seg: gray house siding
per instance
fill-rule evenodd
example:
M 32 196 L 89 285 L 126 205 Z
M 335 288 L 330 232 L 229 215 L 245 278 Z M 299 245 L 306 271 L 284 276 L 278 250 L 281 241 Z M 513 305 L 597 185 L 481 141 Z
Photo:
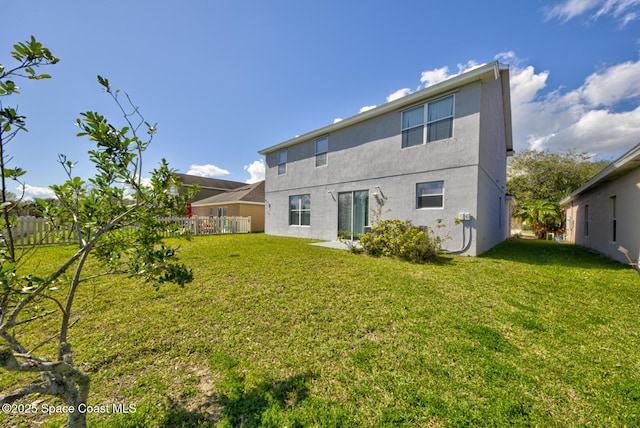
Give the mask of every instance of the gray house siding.
M 503 96 L 510 96 L 505 92 L 500 80 L 484 83 L 482 89 L 482 102 L 479 132 L 480 138 L 478 147 L 479 153 L 479 164 L 478 211 L 484 215 L 476 219 L 478 232 L 477 241 L 477 248 L 478 254 L 484 252 L 510 236 L 510 212 L 506 195 L 506 176 L 507 158 L 504 152 L 504 145 L 500 143 L 505 141 L 509 127 L 504 124 L 505 117 L 508 112 L 504 112 Z
M 502 79 L 495 75 L 497 64 L 482 69 L 482 77 L 467 81 L 463 85 L 443 84 L 414 97 L 383 107 L 382 113 L 366 113 L 347 120 L 346 125 L 332 125 L 262 151 L 266 159 L 266 206 L 265 231 L 269 234 L 328 240 L 336 240 L 338 232 L 338 199 L 341 192 L 366 191 L 369 196 L 369 209 L 375 208 L 374 192 L 387 198 L 383 217 L 409 220 L 420 226 L 434 226 L 439 218 L 446 226 L 442 233 L 449 233 L 453 239 L 447 242 L 448 249 L 468 255 L 479 254 L 505 238 L 499 220 L 507 215 L 497 206 L 500 201 L 506 206 L 504 187 L 506 179 L 506 153 L 510 147 L 510 135 L 506 135 L 501 80 L 506 78 L 508 87 L 508 71 L 502 69 Z M 449 95 L 455 97 L 452 137 L 406 148 L 402 148 L 402 112 Z M 443 208 L 417 208 L 416 185 L 440 180 L 444 183 Z M 289 197 L 309 194 L 311 210 L 309 226 L 289 225 Z M 322 137 L 328 137 L 326 165 L 316 166 L 315 141 Z M 278 152 L 286 150 L 286 173 L 278 173 Z M 470 218 L 461 225 L 454 225 L 454 218 L 465 212 Z
M 577 195 L 565 203 L 567 214 L 567 232 L 569 241 L 592 249 L 620 262 L 627 263 L 626 257 L 617 250 L 621 246 L 625 247 L 630 253 L 633 258 L 637 259 L 640 252 L 640 228 L 638 224 L 638 214 L 640 210 L 640 166 L 618 177 Z M 616 212 L 616 235 L 614 240 L 612 228 L 613 213 L 612 200 L 615 196 Z M 588 219 L 585 216 L 585 206 L 588 206 Z M 588 231 L 585 229 L 588 220 Z

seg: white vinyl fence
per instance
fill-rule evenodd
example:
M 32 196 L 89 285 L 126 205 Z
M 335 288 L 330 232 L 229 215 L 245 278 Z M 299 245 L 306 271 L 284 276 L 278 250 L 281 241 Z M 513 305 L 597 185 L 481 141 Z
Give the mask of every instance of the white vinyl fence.
M 70 243 L 77 242 L 77 236 L 74 229 L 69 225 L 54 225 L 46 221 L 42 218 L 30 217 L 20 217 L 12 230 L 14 244 L 19 246 L 24 245 L 49 244 L 56 243 Z
M 28 245 L 60 243 L 65 244 L 77 242 L 77 236 L 71 225 L 53 225 L 41 218 L 31 217 L 20 217 L 12 230 L 14 244 L 20 246 Z M 170 217 L 162 220 L 178 223 L 183 230 L 187 230 L 193 235 L 206 235 L 240 233 L 251 233 L 251 217 L 194 217 L 188 218 Z
M 193 235 L 211 235 L 218 234 L 241 233 L 251 233 L 251 217 L 200 217 L 194 216 L 189 218 L 167 218 L 164 220 L 175 222 L 188 231 Z

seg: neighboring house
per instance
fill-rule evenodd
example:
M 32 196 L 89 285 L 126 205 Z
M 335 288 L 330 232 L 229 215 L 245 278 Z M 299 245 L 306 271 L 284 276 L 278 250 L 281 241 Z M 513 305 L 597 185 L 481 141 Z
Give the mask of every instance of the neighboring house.
M 336 240 L 338 235 L 357 238 L 372 221 L 371 210 L 376 208 L 376 198 L 387 198 L 382 217 L 409 220 L 418 226 L 435 226 L 437 219 L 441 219 L 452 239 L 444 243 L 449 250 L 468 255 L 478 255 L 510 236 L 510 199 L 506 194 L 506 159 L 512 152 L 511 108 L 508 68 L 493 62 L 375 108 L 260 151 L 266 158 L 266 207 L 265 232 L 269 234 L 328 240 Z M 459 225 L 453 224 L 458 217 L 464 221 Z
M 567 241 L 593 249 L 613 259 L 628 264 L 627 257 L 617 250 L 621 246 L 625 247 L 636 260 L 640 251 L 640 144 L 638 144 L 566 198 L 561 201 L 566 210 Z
M 260 232 L 264 231 L 265 206 L 265 182 L 261 181 L 253 184 L 245 184 L 241 187 L 191 203 L 193 215 L 201 217 L 251 217 L 251 232 Z
M 193 202 L 233 190 L 245 186 L 247 183 L 211 178 L 177 173 L 176 175 L 179 177 L 185 187 L 191 187 L 195 184 L 199 185 L 199 192 L 190 200 Z

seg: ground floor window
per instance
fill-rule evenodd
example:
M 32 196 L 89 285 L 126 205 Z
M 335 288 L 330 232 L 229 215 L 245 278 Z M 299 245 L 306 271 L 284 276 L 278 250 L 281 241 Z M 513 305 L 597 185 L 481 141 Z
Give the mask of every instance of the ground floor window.
M 416 187 L 416 206 L 418 209 L 423 208 L 443 208 L 444 192 L 444 181 L 433 181 L 435 182 L 418 183 Z
M 583 223 L 584 231 L 584 236 L 587 237 L 589 236 L 589 205 L 585 205 L 584 208 L 584 225 Z
M 611 234 L 610 232 L 611 238 L 611 242 L 616 242 L 617 240 L 617 200 L 616 196 L 613 196 L 610 198 L 611 202 Z
M 289 201 L 289 225 L 310 226 L 310 217 L 311 211 L 310 194 L 300 195 L 290 196 Z

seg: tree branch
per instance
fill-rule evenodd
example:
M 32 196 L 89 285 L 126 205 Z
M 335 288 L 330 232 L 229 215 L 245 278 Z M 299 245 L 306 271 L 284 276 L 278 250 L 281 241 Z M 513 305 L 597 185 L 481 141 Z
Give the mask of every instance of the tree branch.
M 24 320 L 19 321 L 14 324 L 14 327 L 24 324 L 34 321 L 38 319 L 44 318 L 51 314 L 57 312 L 54 310 L 50 310 L 52 311 L 47 311 L 43 313 Z
M 58 337 L 60 333 L 59 332 L 54 334 L 37 345 L 29 352 L 29 355 L 33 354 L 36 350 Z M 69 329 L 71 329 L 79 320 L 80 319 L 76 319 L 69 325 Z
M 0 395 L 0 403 L 5 404 L 9 404 L 14 402 L 19 399 L 31 394 L 37 393 L 45 395 L 57 395 L 51 393 L 52 389 L 51 385 L 47 382 L 40 382 L 42 383 L 33 384 L 23 388 L 18 389 L 2 395 Z
M 67 379 L 75 383 L 78 387 L 82 402 L 86 402 L 90 382 L 90 378 L 87 374 L 64 361 L 51 362 L 32 358 L 27 355 L 25 363 L 20 363 L 9 347 L 5 346 L 0 346 L 0 367 L 10 371 L 29 372 L 34 373 L 51 374 L 57 378 Z M 61 391 L 56 391 L 56 387 L 55 383 L 50 383 L 47 388 L 36 387 L 36 391 L 30 391 L 28 387 L 9 394 L 14 400 L 32 392 L 39 392 L 60 397 L 65 388 L 61 388 Z M 65 350 L 70 352 L 70 347 L 64 346 Z M 1 396 L 0 400 L 6 400 L 5 396 Z M 69 357 L 65 353 L 64 360 Z

